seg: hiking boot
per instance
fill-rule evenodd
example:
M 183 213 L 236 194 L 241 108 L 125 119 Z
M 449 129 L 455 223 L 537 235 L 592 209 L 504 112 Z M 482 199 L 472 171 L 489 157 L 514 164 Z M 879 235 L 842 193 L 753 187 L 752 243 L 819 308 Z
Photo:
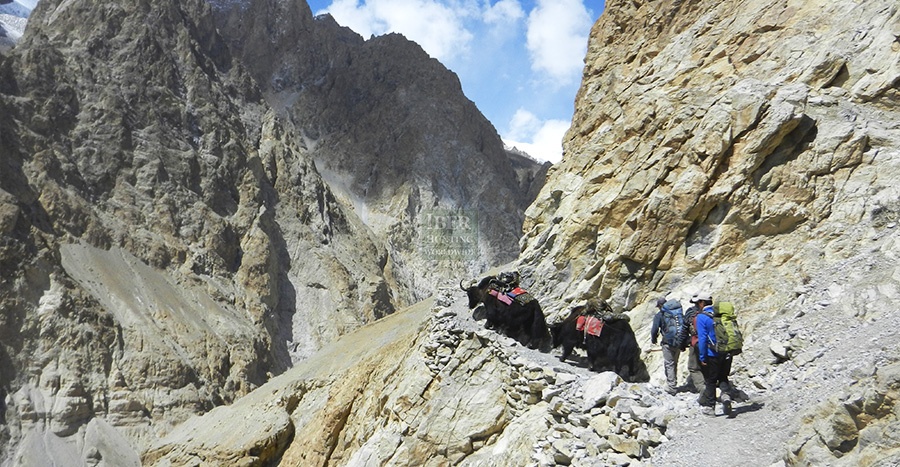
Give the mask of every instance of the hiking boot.
M 722 402 L 723 408 L 723 413 L 729 418 L 733 418 L 732 402 L 729 400 Z
M 716 415 L 714 407 L 703 406 L 702 408 L 701 406 L 700 412 L 702 415 L 715 417 L 714 416 Z
M 750 398 L 747 393 L 738 389 L 734 389 L 730 394 L 731 398 L 735 401 L 744 403 L 750 401 Z
M 726 416 L 731 417 L 732 411 L 732 400 L 729 394 L 725 393 L 727 394 L 723 394 L 720 398 L 723 408 L 723 412 Z
M 665 389 L 665 392 L 668 394 L 672 395 L 676 395 L 678 392 L 677 388 L 669 386 L 668 385 Z

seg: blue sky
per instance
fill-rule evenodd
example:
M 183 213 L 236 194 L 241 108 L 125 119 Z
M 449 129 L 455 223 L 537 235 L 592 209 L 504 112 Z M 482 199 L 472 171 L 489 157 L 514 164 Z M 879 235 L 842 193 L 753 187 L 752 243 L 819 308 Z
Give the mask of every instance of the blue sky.
M 523 150 L 539 160 L 558 161 L 561 156 L 561 140 L 570 124 L 574 109 L 574 100 L 580 81 L 590 28 L 602 12 L 605 0 L 308 0 L 314 14 L 331 13 L 338 23 L 351 28 L 365 38 L 390 32 L 398 32 L 421 45 L 423 49 L 458 75 L 465 93 L 494 125 L 506 144 Z

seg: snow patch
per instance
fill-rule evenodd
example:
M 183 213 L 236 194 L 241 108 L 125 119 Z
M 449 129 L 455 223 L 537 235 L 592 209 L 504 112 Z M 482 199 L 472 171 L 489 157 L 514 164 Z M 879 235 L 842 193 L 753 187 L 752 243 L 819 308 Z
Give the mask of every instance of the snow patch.
M 37 0 L 17 0 L 11 3 L 0 5 L 0 50 L 13 46 L 22 36 L 24 32 L 28 17 L 37 4 Z
M 10 39 L 14 42 L 17 42 L 23 35 L 27 19 L 21 17 L 10 15 L 11 14 L 0 13 L 0 33 L 0 37 L 4 36 Z

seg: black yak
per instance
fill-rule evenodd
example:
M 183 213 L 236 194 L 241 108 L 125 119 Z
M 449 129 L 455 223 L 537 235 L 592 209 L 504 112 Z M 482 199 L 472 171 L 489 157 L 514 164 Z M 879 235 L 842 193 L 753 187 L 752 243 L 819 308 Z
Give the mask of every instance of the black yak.
M 542 309 L 537 300 L 527 292 L 522 296 L 511 299 L 504 294 L 506 284 L 502 282 L 495 276 L 487 276 L 479 282 L 473 281 L 467 286 L 460 282 L 461 289 L 467 293 L 469 309 L 474 309 L 480 304 L 484 304 L 485 327 L 489 329 L 498 329 L 504 332 L 509 336 L 521 341 L 530 348 L 535 349 L 549 350 L 550 336 Z
M 554 349 L 562 344 L 563 350 L 559 361 L 565 361 L 575 347 L 585 349 L 590 370 L 597 371 L 605 367 L 610 367 L 625 380 L 643 379 L 647 369 L 640 358 L 640 348 L 629 322 L 630 318 L 622 313 L 614 313 L 609 305 L 602 300 L 589 300 L 586 304 L 573 308 L 568 316 L 562 321 L 550 326 Z M 603 326 L 598 332 L 593 329 L 595 323 Z M 627 367 L 627 373 L 622 372 Z

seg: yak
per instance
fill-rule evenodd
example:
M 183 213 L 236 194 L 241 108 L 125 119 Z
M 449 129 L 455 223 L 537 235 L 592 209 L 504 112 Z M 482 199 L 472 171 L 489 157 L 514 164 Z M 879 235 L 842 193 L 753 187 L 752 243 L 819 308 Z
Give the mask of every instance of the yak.
M 560 361 L 565 361 L 575 347 L 586 350 L 589 369 L 595 371 L 611 366 L 623 379 L 632 380 L 643 378 L 646 370 L 640 357 L 640 348 L 629 322 L 630 318 L 622 313 L 614 313 L 608 303 L 602 300 L 589 300 L 586 304 L 575 307 L 565 319 L 550 326 L 552 337 L 552 347 L 556 348 L 562 345 L 563 349 Z M 578 320 L 580 316 L 588 317 L 592 316 L 603 320 L 602 331 L 596 336 L 578 328 Z M 622 372 L 627 367 L 627 373 Z
M 538 301 L 532 296 L 524 303 L 518 300 L 513 300 L 508 304 L 500 301 L 496 295 L 502 289 L 504 284 L 495 276 L 487 276 L 480 281 L 474 280 L 466 286 L 460 281 L 460 288 L 468 295 L 468 307 L 473 310 L 480 304 L 484 306 L 485 325 L 486 329 L 497 329 L 503 331 L 509 336 L 520 341 L 532 349 L 549 350 L 550 336 L 544 314 Z

